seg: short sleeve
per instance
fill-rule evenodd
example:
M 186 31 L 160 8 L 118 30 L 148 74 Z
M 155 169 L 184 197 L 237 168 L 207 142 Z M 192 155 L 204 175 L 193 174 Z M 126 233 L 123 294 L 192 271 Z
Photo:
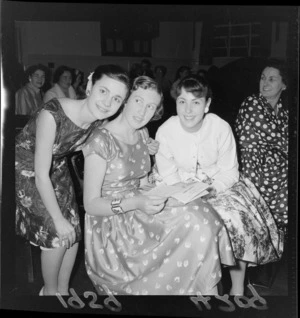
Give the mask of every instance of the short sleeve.
M 101 129 L 100 127 L 96 127 L 87 140 L 82 150 L 84 157 L 86 157 L 92 154 L 96 154 L 100 156 L 102 158 L 107 161 L 111 159 L 112 156 L 115 151 L 115 147 L 113 147 L 112 141 L 110 137 L 105 130 Z
M 45 94 L 43 98 L 43 102 L 46 103 L 52 99 L 57 97 L 55 93 L 50 90 L 48 90 Z

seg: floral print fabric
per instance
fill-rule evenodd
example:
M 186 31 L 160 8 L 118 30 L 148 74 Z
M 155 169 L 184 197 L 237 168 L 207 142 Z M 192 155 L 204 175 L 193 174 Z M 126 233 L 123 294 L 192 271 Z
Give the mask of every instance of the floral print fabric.
M 277 117 L 272 107 L 262 95 L 252 95 L 245 100 L 240 108 L 236 123 L 236 130 L 240 152 L 240 167 L 245 176 L 251 180 L 264 198 L 273 214 L 279 228 L 284 229 L 287 227 L 288 219 L 288 121 L 288 111 L 283 108 L 281 100 L 277 101 L 278 113 Z
M 283 254 L 284 237 L 283 232 L 278 229 L 271 213 L 265 202 L 251 181 L 241 175 L 240 181 L 236 183 L 229 189 L 222 193 L 218 194 L 216 198 L 210 199 L 209 201 L 221 217 L 224 222 L 230 237 L 236 259 L 242 260 L 247 262 L 251 265 L 260 265 L 279 260 Z
M 65 114 L 58 100 L 54 98 L 37 110 L 24 128 L 16 137 L 15 168 L 16 204 L 16 233 L 35 244 L 47 248 L 52 248 L 59 247 L 59 241 L 52 218 L 45 207 L 35 184 L 34 160 L 36 131 L 36 119 L 41 110 L 44 109 L 50 112 L 54 118 L 57 125 L 55 141 L 53 147 L 53 159 L 50 173 L 50 177 L 59 206 L 64 217 L 74 226 L 76 233 L 76 241 L 81 240 L 81 231 L 79 221 L 78 210 L 73 185 L 68 168 L 66 157 L 59 158 L 61 155 L 75 148 L 87 131 L 82 129 L 73 123 Z
M 222 276 L 221 263 L 234 266 L 235 262 L 227 232 L 221 219 L 210 205 L 199 199 L 185 206 L 169 207 L 154 215 L 150 215 L 140 210 L 131 211 L 123 214 L 106 217 L 100 216 L 85 215 L 85 252 L 87 273 L 95 286 L 99 294 L 112 293 L 116 295 L 189 295 L 198 293 L 206 294 L 217 285 Z M 107 161 L 107 169 L 103 184 L 102 195 L 105 198 L 134 196 L 140 192 L 139 183 L 139 178 L 147 175 L 150 169 L 150 160 L 147 146 L 141 136 L 136 144 L 128 145 L 114 137 L 106 128 L 95 130 L 83 149 L 84 157 L 94 154 L 99 155 Z

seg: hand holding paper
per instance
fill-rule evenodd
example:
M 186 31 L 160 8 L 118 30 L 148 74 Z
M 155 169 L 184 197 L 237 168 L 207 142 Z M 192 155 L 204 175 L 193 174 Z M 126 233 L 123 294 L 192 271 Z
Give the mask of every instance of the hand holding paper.
M 154 188 L 147 192 L 147 195 L 154 195 L 164 197 L 171 197 L 185 204 L 190 202 L 208 193 L 205 189 L 209 187 L 209 185 L 201 182 L 194 182 L 192 183 L 178 183 L 174 185 L 160 185 Z

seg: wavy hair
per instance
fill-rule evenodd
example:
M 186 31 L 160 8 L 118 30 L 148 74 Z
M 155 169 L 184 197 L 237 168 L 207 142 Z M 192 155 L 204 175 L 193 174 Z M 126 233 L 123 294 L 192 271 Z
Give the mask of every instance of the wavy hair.
M 132 86 L 131 93 L 139 88 L 153 90 L 157 92 L 160 95 L 161 99 L 160 103 L 159 103 L 153 116 L 150 121 L 155 121 L 161 119 L 163 115 L 164 110 L 163 105 L 163 94 L 161 88 L 155 80 L 147 76 L 138 76 L 134 81 Z
M 212 98 L 212 91 L 208 81 L 204 77 L 197 75 L 189 75 L 185 77 L 178 83 L 176 90 L 176 98 L 180 95 L 182 87 L 187 92 L 191 93 L 196 97 L 198 98 L 205 97 L 206 100 L 210 98 Z

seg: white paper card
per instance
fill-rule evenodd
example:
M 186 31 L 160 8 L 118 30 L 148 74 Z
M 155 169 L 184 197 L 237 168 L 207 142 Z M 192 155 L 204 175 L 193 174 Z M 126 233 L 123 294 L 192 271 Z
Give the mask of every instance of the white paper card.
M 193 182 L 191 183 L 180 183 L 173 185 L 160 185 L 146 192 L 148 196 L 149 195 L 165 197 L 172 197 L 185 204 L 190 202 L 194 200 L 195 199 L 207 194 L 208 193 L 206 190 L 209 186 L 208 184 L 201 182 Z
M 190 202 L 208 193 L 209 192 L 205 191 L 209 186 L 208 184 L 200 182 L 195 182 L 191 184 L 186 188 L 182 191 L 178 193 L 173 194 L 172 197 L 185 204 Z

